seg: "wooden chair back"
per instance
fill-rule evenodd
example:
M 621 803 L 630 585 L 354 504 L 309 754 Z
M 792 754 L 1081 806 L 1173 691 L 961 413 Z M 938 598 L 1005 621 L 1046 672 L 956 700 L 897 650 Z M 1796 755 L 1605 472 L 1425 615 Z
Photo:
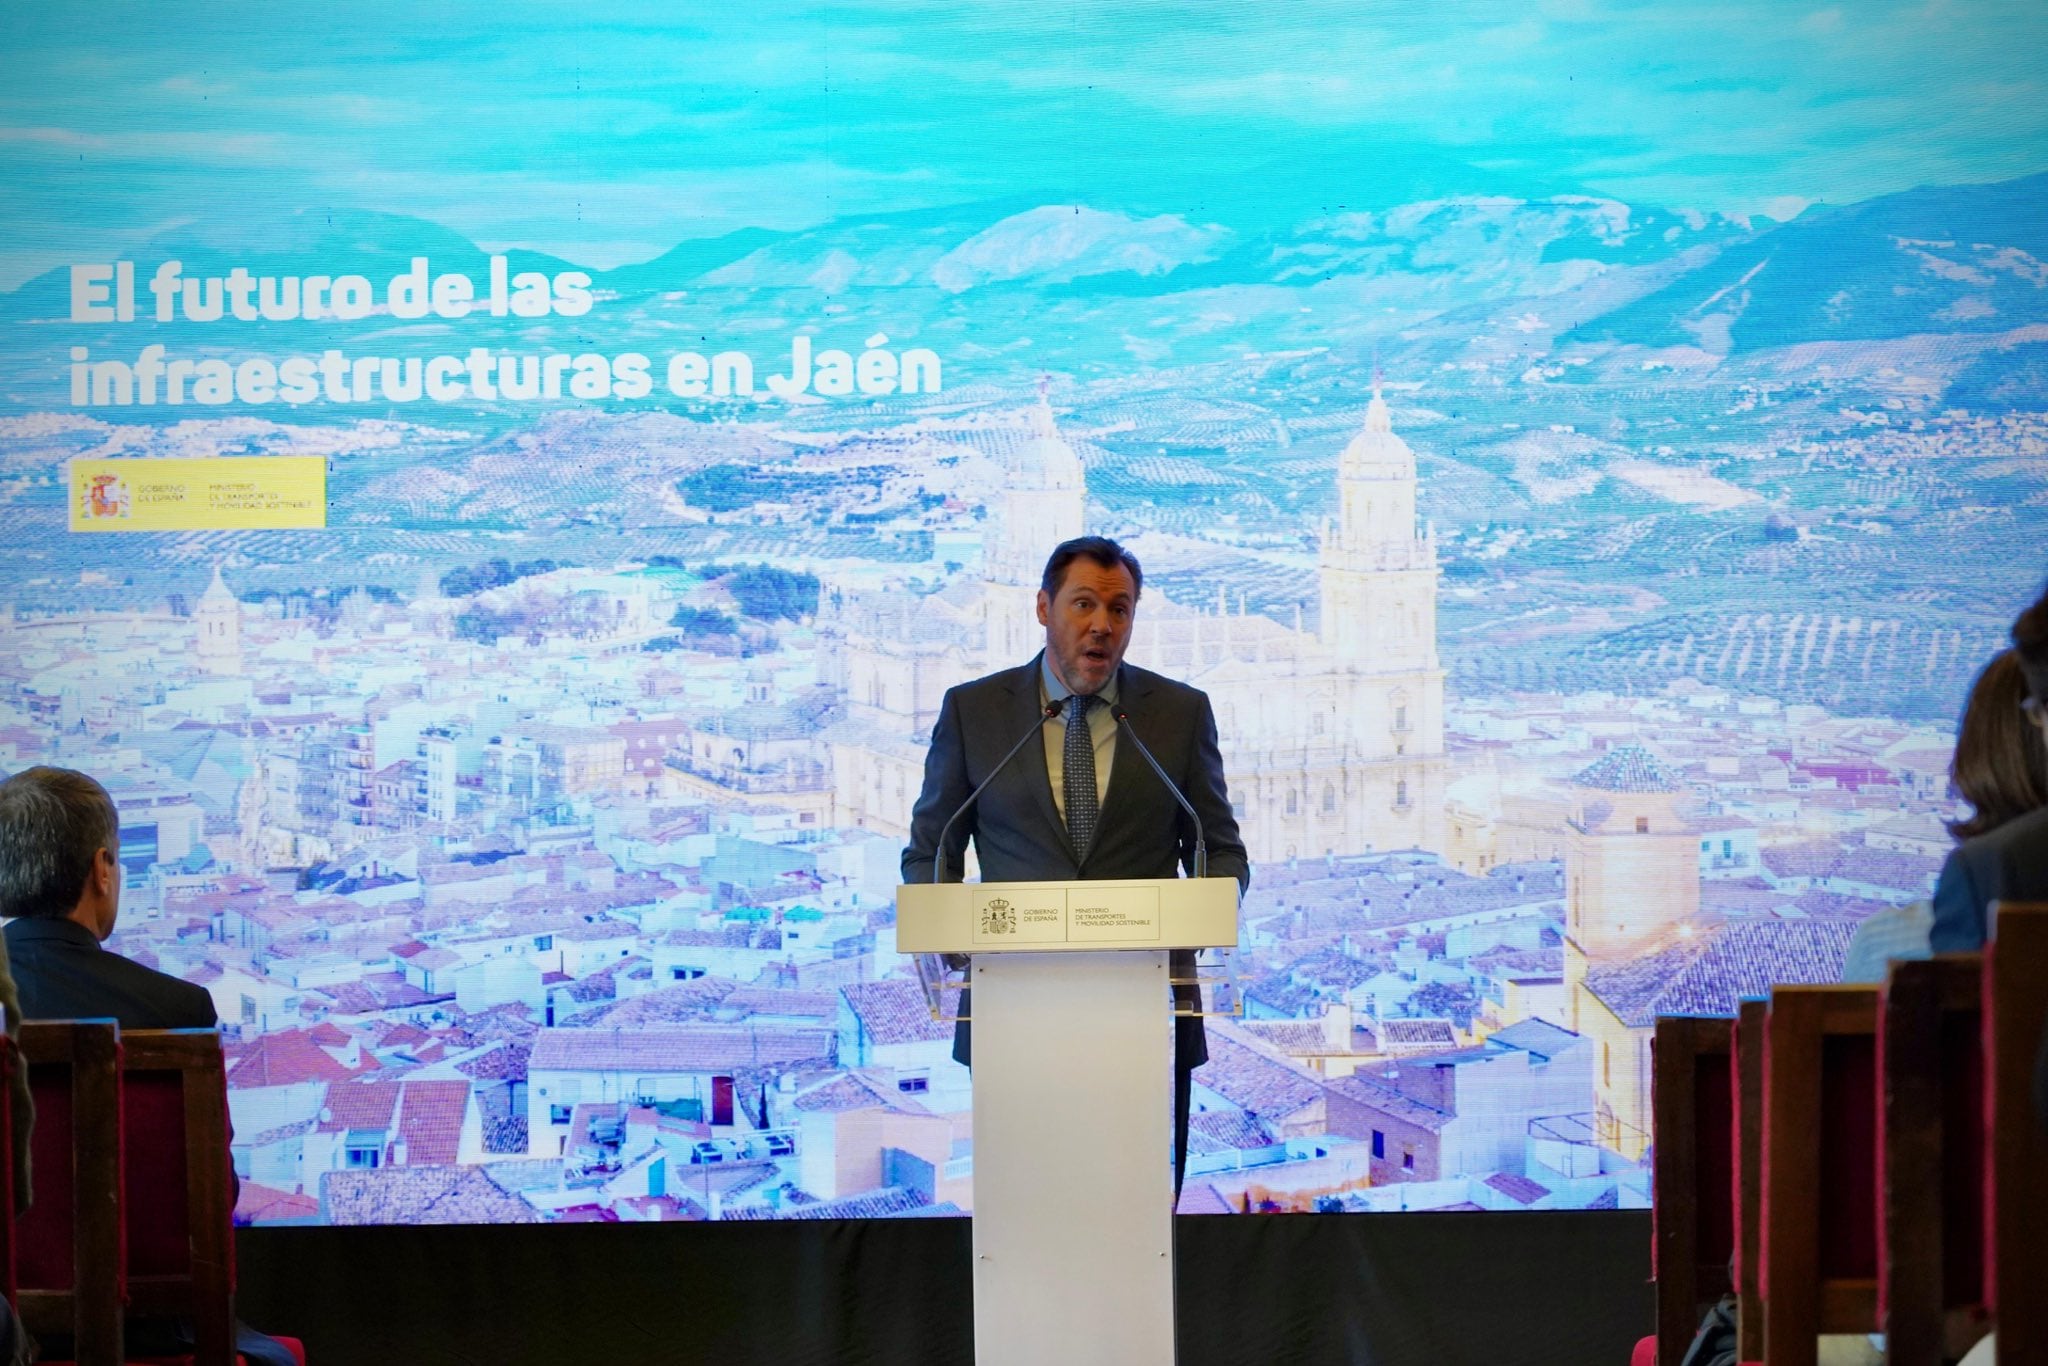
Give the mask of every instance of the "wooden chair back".
M 1773 989 L 1765 1024 L 1765 1049 L 1761 1287 L 1768 1310 L 1764 1330 L 1764 1359 L 1772 1366 L 1816 1366 L 1819 1334 L 1875 1331 L 1878 1208 L 1876 1033 L 1879 997 L 1875 988 L 1856 986 L 1783 986 Z
M 1733 1020 L 1713 1017 L 1663 1017 L 1656 1021 L 1653 1039 L 1653 1265 L 1658 1307 L 1657 1360 L 1661 1366 L 1678 1366 L 1706 1310 L 1728 1293 L 1734 1230 L 1733 1092 L 1730 1073 Z
M 118 1025 L 109 1020 L 75 1022 L 31 1021 L 21 1027 L 20 1044 L 37 1113 L 31 1148 L 34 1203 L 17 1224 L 18 1309 L 25 1324 L 38 1337 L 70 1336 L 77 1366 L 120 1366 L 123 1318 L 122 1179 Z
M 1983 955 L 1983 1046 L 1987 1107 L 1987 1145 L 1985 1197 L 1987 1299 L 1995 1321 L 1999 1363 L 2048 1363 L 2048 1137 L 2034 1103 L 2035 1066 L 2048 1026 L 2048 905 L 1993 905 L 1995 932 Z
M 121 1075 L 123 1102 L 127 1289 L 131 1315 L 189 1321 L 195 1334 L 190 1366 L 232 1366 L 234 1355 L 233 1177 L 229 1140 L 224 1060 L 218 1033 L 210 1029 L 130 1032 L 122 1037 Z
M 1879 1314 L 1887 1335 L 1887 1361 L 1897 1366 L 1934 1366 L 1962 1355 L 1983 1329 L 1984 1080 L 1981 1041 L 1982 962 L 1978 954 L 1894 963 L 1883 993 L 1879 1053 L 1881 1084 L 1881 1194 Z
M 15 1174 L 15 1163 L 12 1139 L 14 1118 L 13 1082 L 23 1065 L 15 1042 L 0 1032 L 0 1291 L 11 1304 L 17 1298 L 18 1286 L 15 1263 L 15 1228 L 16 1214 L 13 1197 Z
M 1769 1002 L 1762 997 L 1740 1001 L 1732 1039 L 1731 1105 L 1736 1174 L 1732 1205 L 1735 1289 L 1738 1301 L 1738 1360 L 1748 1363 L 1763 1360 L 1765 1312 L 1759 1276 L 1761 1257 L 1765 1026 Z

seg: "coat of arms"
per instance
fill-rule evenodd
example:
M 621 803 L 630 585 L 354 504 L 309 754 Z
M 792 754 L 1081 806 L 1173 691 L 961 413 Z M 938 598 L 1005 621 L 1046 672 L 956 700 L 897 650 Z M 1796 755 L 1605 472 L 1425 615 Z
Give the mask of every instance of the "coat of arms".
M 981 930 L 985 935 L 1007 935 L 1015 932 L 1017 923 L 1015 908 L 1005 900 L 998 898 L 985 903 L 981 912 Z

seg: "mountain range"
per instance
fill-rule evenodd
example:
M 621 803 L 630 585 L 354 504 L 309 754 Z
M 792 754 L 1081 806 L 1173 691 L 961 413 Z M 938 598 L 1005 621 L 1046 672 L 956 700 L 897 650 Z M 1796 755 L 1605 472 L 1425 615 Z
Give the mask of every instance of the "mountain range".
M 1679 355 L 1694 369 L 1794 345 L 1947 336 L 1969 339 L 1956 363 L 2035 337 L 2019 330 L 2048 323 L 2048 174 L 1991 184 L 1920 188 L 1774 223 L 1640 206 L 1503 177 L 1523 194 L 1435 193 L 1457 183 L 1457 166 L 1408 161 L 1396 176 L 1344 201 L 1261 200 L 1250 174 L 1202 203 L 1111 206 L 1016 199 L 839 219 L 795 232 L 754 229 L 684 243 L 649 261 L 592 273 L 599 303 L 583 318 L 348 323 L 67 325 L 68 274 L 51 270 L 0 299 L 0 353 L 14 362 L 0 402 L 53 407 L 61 374 L 51 353 L 57 339 L 117 355 L 151 341 L 280 352 L 334 346 L 401 354 L 461 345 L 619 350 L 743 347 L 771 366 L 798 329 L 850 348 L 880 330 L 897 346 L 931 345 L 948 359 L 948 388 L 1046 371 L 1107 376 L 1232 360 L 1251 354 L 1327 349 L 1355 359 L 1381 346 L 1411 373 L 1448 366 L 1490 368 L 1508 380 L 1546 359 L 1601 359 Z M 131 252 L 140 272 L 176 256 L 188 277 L 225 272 L 363 274 L 380 284 L 418 255 L 481 280 L 489 253 L 436 223 L 374 212 L 305 212 L 268 224 L 227 218 L 170 229 Z M 554 256 L 514 250 L 511 269 L 552 273 L 576 267 Z M 2034 392 L 1980 381 L 1973 392 Z

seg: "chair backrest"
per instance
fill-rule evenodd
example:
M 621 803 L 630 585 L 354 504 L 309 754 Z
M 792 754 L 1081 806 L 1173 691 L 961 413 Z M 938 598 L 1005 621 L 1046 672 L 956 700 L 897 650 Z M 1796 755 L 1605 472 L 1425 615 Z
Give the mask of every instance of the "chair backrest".
M 73 1022 L 31 1021 L 21 1026 L 20 1043 L 37 1112 L 31 1147 L 34 1204 L 17 1223 L 18 1309 L 31 1332 L 41 1337 L 71 1335 L 77 1366 L 118 1366 L 122 1351 L 123 1260 L 121 1207 L 120 1036 L 113 1020 Z
M 194 1334 L 193 1366 L 230 1366 L 233 1361 L 233 1202 L 224 1060 L 217 1031 L 198 1030 L 132 1031 L 122 1037 L 122 1068 L 127 1286 L 131 1312 L 137 1316 L 175 1318 L 191 1322 Z
M 1734 1209 L 1733 1098 L 1730 1070 L 1733 1020 L 1723 1017 L 1663 1017 L 1656 1020 L 1653 1041 L 1653 1264 L 1658 1305 L 1657 1358 L 1668 1366 L 1681 1361 L 1705 1310 L 1728 1292 Z
M 1762 1246 L 1760 1279 L 1767 1310 L 1764 1357 L 1774 1366 L 1815 1366 L 1819 1334 L 1874 1331 L 1877 1258 L 1877 989 L 1857 986 L 1798 986 L 1773 989 L 1765 1026 Z
M 1739 1002 L 1731 1049 L 1732 1075 L 1731 1080 L 1732 1136 L 1737 1172 L 1732 1203 L 1735 1287 L 1738 1300 L 1738 1359 L 1743 1362 L 1759 1362 L 1763 1357 L 1765 1310 L 1759 1278 L 1762 1214 L 1762 1170 L 1765 1027 L 1769 1001 L 1756 997 Z
M 1893 964 L 1883 995 L 1878 1057 L 1882 1089 L 1879 1312 L 1887 1334 L 1887 1361 L 1896 1366 L 1933 1366 L 1959 1355 L 1980 1332 L 1984 1298 L 1983 1255 L 1984 1110 L 1981 1005 L 1982 966 L 1979 954 L 1959 954 Z
M 14 1150 L 12 1141 L 14 1117 L 12 1080 L 20 1075 L 23 1064 L 13 1040 L 0 1032 L 0 1194 L 0 1233 L 0 1291 L 11 1303 L 15 1300 L 18 1288 L 15 1265 Z
M 2048 1362 L 2048 1237 L 2048 1136 L 2033 1106 L 2034 1067 L 2048 1024 L 2048 905 L 1994 905 L 1995 933 L 1984 954 L 1984 1056 L 1987 1107 L 1986 1258 L 1987 1297 L 1996 1323 L 1999 1362 Z

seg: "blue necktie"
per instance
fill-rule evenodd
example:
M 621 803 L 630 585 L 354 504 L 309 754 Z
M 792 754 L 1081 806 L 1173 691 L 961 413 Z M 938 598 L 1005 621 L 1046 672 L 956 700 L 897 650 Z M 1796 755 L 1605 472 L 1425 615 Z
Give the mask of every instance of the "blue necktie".
M 1074 695 L 1068 702 L 1063 759 L 1063 790 L 1065 819 L 1076 861 L 1084 857 L 1094 834 L 1099 815 L 1099 807 L 1092 735 L 1089 723 L 1089 711 L 1099 699 L 1092 695 Z

